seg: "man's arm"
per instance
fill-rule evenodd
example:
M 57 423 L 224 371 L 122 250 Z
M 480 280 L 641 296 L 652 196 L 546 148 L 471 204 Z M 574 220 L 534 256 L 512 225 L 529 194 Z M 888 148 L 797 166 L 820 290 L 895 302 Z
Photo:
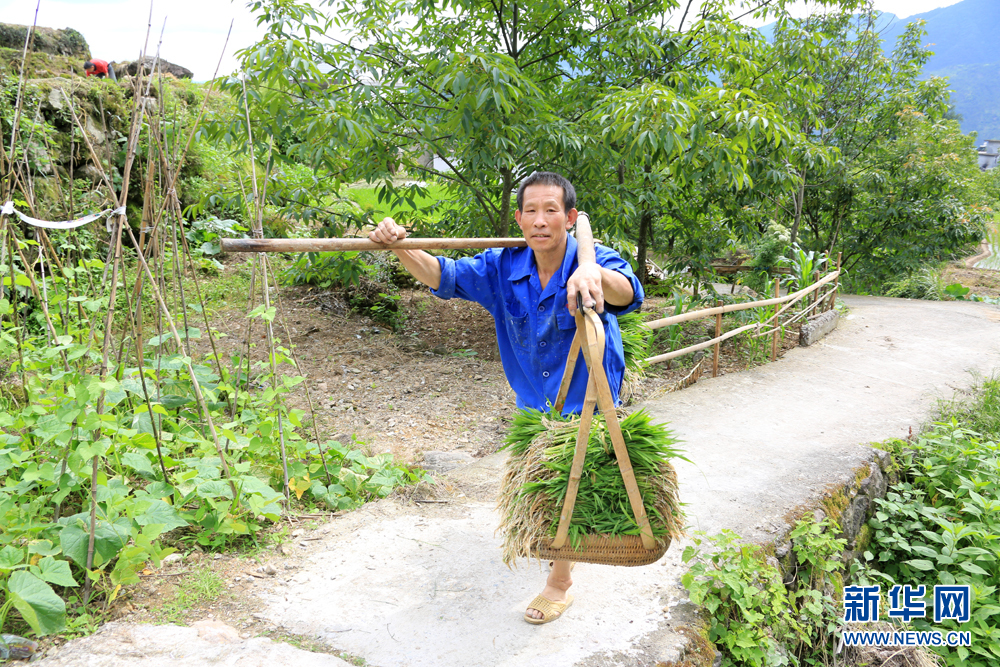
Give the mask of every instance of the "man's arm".
M 422 250 L 393 250 L 393 252 L 407 270 L 419 281 L 434 290 L 439 289 L 441 282 L 441 267 L 437 258 Z M 406 238 L 406 230 L 391 218 L 387 216 L 369 235 L 369 239 L 374 242 L 390 245 L 396 241 Z
M 596 312 L 604 313 L 605 303 L 621 307 L 629 306 L 634 300 L 634 291 L 630 280 L 617 271 L 603 267 L 597 264 L 592 247 L 588 253 L 585 249 L 579 259 L 579 266 L 567 282 L 568 303 L 571 313 L 576 311 L 577 292 L 582 294 L 585 307 L 595 308 Z

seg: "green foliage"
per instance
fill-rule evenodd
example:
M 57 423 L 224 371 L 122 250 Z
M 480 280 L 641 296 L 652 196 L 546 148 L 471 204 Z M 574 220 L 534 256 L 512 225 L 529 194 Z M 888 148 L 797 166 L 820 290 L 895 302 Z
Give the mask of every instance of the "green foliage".
M 696 537 L 681 557 L 690 567 L 681 579 L 694 604 L 703 605 L 710 615 L 708 636 L 723 652 L 723 666 L 771 667 L 820 664 L 833 648 L 832 641 L 840 613 L 825 590 L 834 583 L 842 566 L 838 559 L 845 542 L 834 538 L 835 527 L 826 519 L 818 524 L 807 518 L 798 523 L 790 534 L 799 566 L 790 586 L 786 587 L 777 568 L 768 563 L 766 552 L 759 546 L 741 543 L 738 535 L 728 530 L 711 537 Z
M 265 525 L 285 513 L 280 438 L 287 451 L 292 503 L 346 510 L 419 478 L 386 455 L 367 457 L 360 449 L 364 443 L 315 443 L 303 425 L 304 411 L 287 407 L 286 396 L 305 379 L 293 372 L 289 351 L 276 343 L 274 376 L 269 361 L 251 363 L 238 355 L 218 365 L 213 358 L 190 358 L 170 334 L 148 336 L 139 356 L 119 364 L 112 358 L 107 375 L 100 373 L 102 332 L 90 340 L 88 319 L 106 311 L 109 297 L 69 296 L 69 285 L 99 284 L 103 263 L 83 261 L 45 279 L 56 337 L 50 344 L 43 328 L 32 325 L 27 276 L 15 262 L 13 282 L 5 275 L 4 296 L 0 298 L 0 359 L 12 378 L 24 376 L 25 386 L 0 394 L 0 568 L 0 627 L 12 609 L 39 635 L 60 631 L 66 625 L 65 600 L 86 578 L 113 598 L 119 587 L 139 582 L 139 571 L 174 551 L 162 543 L 190 542 L 216 549 L 255 539 Z M 209 333 L 191 326 L 180 331 L 182 339 L 195 340 Z M 274 307 L 250 315 L 273 320 Z M 204 411 L 196 395 L 196 381 L 205 399 Z M 15 304 L 21 312 L 16 329 L 12 317 Z M 229 474 L 225 470 L 219 449 L 225 454 Z M 216 443 L 208 417 L 219 437 Z M 91 535 L 91 510 L 96 518 Z M 77 318 L 76 308 L 89 317 Z
M 805 250 L 793 243 L 790 257 L 781 259 L 780 263 L 790 267 L 791 273 L 786 282 L 791 287 L 798 290 L 811 286 L 815 281 L 814 273 L 824 274 L 830 261 L 825 253 L 820 253 L 810 250 Z
M 926 585 L 929 591 L 937 584 L 969 584 L 973 592 L 970 622 L 959 625 L 952 620 L 941 623 L 946 629 L 972 632 L 972 646 L 939 651 L 946 665 L 994 666 L 1000 656 L 1000 605 L 996 605 L 996 592 L 1000 586 L 1000 544 L 996 537 L 1000 529 L 1000 389 L 1000 382 L 994 379 L 984 382 L 976 400 L 970 405 L 952 406 L 953 419 L 939 422 L 901 452 L 902 480 L 891 488 L 885 499 L 877 501 L 878 510 L 869 524 L 875 531 L 871 550 L 863 554 L 868 565 L 881 571 L 890 584 Z M 914 629 L 929 629 L 927 619 L 914 620 Z M 933 603 L 928 595 L 928 616 Z
M 576 547 L 586 534 L 639 535 L 639 529 L 634 517 L 606 424 L 601 415 L 595 415 L 592 422 L 577 499 L 569 529 L 570 542 Z M 513 457 L 524 456 L 538 439 L 546 444 L 543 467 L 555 473 L 527 483 L 519 491 L 519 502 L 529 505 L 542 502 L 536 498 L 546 498 L 557 517 L 568 485 L 579 425 L 578 419 L 568 419 L 555 412 L 544 413 L 530 408 L 516 412 L 506 438 L 506 446 Z M 667 474 L 662 467 L 675 457 L 685 460 L 672 433 L 662 424 L 654 422 L 646 411 L 639 410 L 621 419 L 620 426 L 654 537 L 672 536 L 680 508 L 670 502 L 664 503 L 661 486 Z M 559 521 L 552 521 L 551 528 L 553 535 Z M 672 516 L 662 516 L 661 510 L 670 512 Z M 674 479 L 667 486 L 676 484 Z
M 884 296 L 894 297 L 933 300 L 944 300 L 948 294 L 948 289 L 944 284 L 940 269 L 936 266 L 928 265 L 915 270 L 896 280 L 885 283 Z

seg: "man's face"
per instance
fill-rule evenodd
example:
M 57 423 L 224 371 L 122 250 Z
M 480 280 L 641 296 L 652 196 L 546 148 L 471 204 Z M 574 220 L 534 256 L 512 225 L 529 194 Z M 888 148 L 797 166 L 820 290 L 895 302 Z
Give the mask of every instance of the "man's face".
M 523 208 L 515 212 L 515 218 L 530 248 L 536 253 L 546 253 L 560 250 L 565 246 L 567 233 L 576 221 L 576 209 L 565 210 L 563 201 L 564 193 L 562 187 L 555 185 L 534 184 L 527 187 L 523 194 Z

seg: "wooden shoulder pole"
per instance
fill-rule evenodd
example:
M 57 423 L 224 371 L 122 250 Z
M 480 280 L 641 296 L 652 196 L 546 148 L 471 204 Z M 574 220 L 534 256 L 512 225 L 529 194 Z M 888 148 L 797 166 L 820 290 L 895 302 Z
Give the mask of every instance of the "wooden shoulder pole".
M 221 239 L 221 248 L 222 252 L 293 252 L 297 253 L 311 252 L 431 249 L 475 249 L 528 247 L 524 238 L 408 238 L 397 241 L 390 245 L 373 242 L 366 238 L 284 238 L 262 239 L 244 238 L 242 239 Z

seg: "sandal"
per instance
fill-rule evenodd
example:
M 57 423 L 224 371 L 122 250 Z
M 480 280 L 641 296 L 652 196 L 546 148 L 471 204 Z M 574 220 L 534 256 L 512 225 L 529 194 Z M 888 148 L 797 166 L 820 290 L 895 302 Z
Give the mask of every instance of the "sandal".
M 545 624 L 560 618 L 565 610 L 573 604 L 574 597 L 570 594 L 565 603 L 554 602 L 539 595 L 528 605 L 528 609 L 535 609 L 543 614 L 543 618 L 531 618 L 525 611 L 524 620 L 531 624 Z

